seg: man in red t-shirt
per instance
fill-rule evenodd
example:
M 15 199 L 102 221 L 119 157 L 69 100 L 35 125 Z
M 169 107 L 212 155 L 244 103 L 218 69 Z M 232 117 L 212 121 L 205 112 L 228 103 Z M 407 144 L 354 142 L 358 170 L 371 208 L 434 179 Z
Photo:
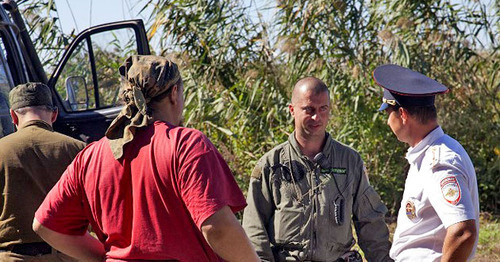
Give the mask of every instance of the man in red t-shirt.
M 40 236 L 55 248 L 73 257 L 87 261 L 125 261 L 156 260 L 195 261 L 258 261 L 255 251 L 233 213 L 242 210 L 246 205 L 244 197 L 224 160 L 208 138 L 198 130 L 181 127 L 183 104 L 183 84 L 176 64 L 163 57 L 151 56 L 131 56 L 119 70 L 123 77 L 122 94 L 126 105 L 108 129 L 104 138 L 91 144 L 77 156 L 36 212 L 33 228 Z M 97 236 L 98 240 L 87 233 L 89 223 Z

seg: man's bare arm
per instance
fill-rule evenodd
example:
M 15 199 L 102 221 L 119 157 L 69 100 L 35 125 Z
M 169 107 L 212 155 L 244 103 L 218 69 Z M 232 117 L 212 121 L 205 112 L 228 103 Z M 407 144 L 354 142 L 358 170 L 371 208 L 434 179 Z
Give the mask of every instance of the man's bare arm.
M 68 235 L 59 233 L 45 227 L 35 218 L 33 222 L 33 230 L 49 244 L 53 247 L 61 252 L 77 259 L 80 261 L 97 262 L 101 262 L 105 260 L 105 252 L 103 244 L 98 240 L 90 235 L 88 232 L 82 236 Z
M 207 219 L 202 223 L 201 230 L 205 238 L 214 251 L 223 259 L 229 262 L 236 261 L 240 262 L 253 261 L 260 261 L 251 243 L 237 219 L 228 206 L 226 206 L 218 211 Z
M 443 252 L 442 261 L 466 261 L 473 249 L 476 239 L 477 234 L 476 229 L 475 220 L 467 220 L 455 224 L 447 228 L 447 231 L 443 247 Z

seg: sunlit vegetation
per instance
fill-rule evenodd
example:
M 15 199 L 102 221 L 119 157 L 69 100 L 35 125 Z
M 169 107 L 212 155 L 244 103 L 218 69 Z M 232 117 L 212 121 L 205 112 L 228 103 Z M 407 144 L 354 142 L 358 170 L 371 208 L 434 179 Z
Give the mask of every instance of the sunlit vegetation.
M 450 88 L 451 92 L 437 99 L 440 122 L 446 132 L 460 141 L 469 153 L 475 165 L 480 193 L 481 210 L 499 214 L 500 168 L 500 70 L 499 47 L 500 17 L 498 1 L 417 1 L 413 0 L 279 1 L 273 2 L 277 12 L 270 23 L 261 22 L 251 7 L 241 1 L 151 0 L 142 2 L 145 10 L 153 10 L 147 23 L 149 36 L 160 44 L 153 47 L 155 54 L 172 56 L 181 66 L 186 92 L 185 123 L 206 133 L 222 153 L 232 169 L 242 189 L 246 190 L 250 173 L 256 161 L 268 150 L 287 139 L 292 130 L 292 123 L 287 109 L 292 85 L 303 76 L 314 76 L 323 79 L 330 88 L 332 99 L 332 119 L 328 130 L 336 139 L 353 147 L 361 153 L 369 171 L 370 180 L 394 216 L 401 198 L 407 165 L 405 157 L 406 145 L 397 141 L 385 123 L 385 116 L 376 111 L 380 102 L 381 89 L 372 81 L 371 73 L 376 66 L 386 63 L 393 63 L 412 68 L 440 81 Z M 61 36 L 54 22 L 54 13 L 44 17 L 34 14 L 48 14 L 33 11 L 43 8 L 55 8 L 47 5 L 52 1 L 22 1 L 21 9 L 31 7 L 25 15 L 36 37 L 36 48 L 63 47 L 71 36 Z M 44 59 L 46 65 L 54 64 L 53 55 Z

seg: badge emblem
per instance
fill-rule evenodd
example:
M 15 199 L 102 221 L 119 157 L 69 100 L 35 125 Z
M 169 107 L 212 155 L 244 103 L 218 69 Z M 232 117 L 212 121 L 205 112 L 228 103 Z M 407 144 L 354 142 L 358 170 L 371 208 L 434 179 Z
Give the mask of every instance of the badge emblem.
M 336 175 L 346 175 L 347 173 L 347 169 L 345 168 L 337 168 L 333 167 L 335 168 L 323 168 L 320 170 L 322 174 L 328 173 L 332 173 Z
M 455 205 L 460 201 L 461 197 L 461 191 L 460 186 L 456 178 L 457 177 L 447 177 L 440 181 L 441 190 L 444 198 L 449 204 Z
M 416 210 L 414 202 L 410 200 L 409 199 L 406 203 L 405 207 L 406 211 L 406 214 L 409 219 L 412 220 L 415 218 L 416 218 Z

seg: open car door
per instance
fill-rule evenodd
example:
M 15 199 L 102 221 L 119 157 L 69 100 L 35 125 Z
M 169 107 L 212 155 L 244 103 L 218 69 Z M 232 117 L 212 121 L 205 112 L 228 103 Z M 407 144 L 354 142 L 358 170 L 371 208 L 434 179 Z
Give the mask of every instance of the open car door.
M 138 54 L 145 55 L 150 54 L 145 28 L 142 20 L 130 20 L 100 25 L 89 28 L 79 34 L 66 51 L 48 82 L 49 87 L 54 88 L 57 97 L 56 102 L 59 109 L 59 116 L 54 125 L 54 130 L 87 142 L 95 141 L 103 137 L 107 128 L 120 111 L 122 107 L 119 97 L 120 83 L 119 68 L 128 56 Z

